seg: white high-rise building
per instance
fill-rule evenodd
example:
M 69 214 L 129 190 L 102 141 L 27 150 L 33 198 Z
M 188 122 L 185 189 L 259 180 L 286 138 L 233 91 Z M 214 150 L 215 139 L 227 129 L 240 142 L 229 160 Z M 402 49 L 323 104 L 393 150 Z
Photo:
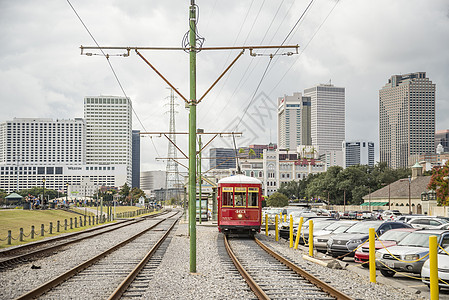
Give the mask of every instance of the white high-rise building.
M 92 190 L 102 186 L 122 186 L 126 180 L 126 165 L 85 165 L 86 153 L 85 149 L 86 129 L 85 120 L 78 118 L 71 120 L 56 120 L 41 118 L 14 118 L 13 121 L 0 122 L 0 189 L 10 192 L 28 189 L 38 186 L 56 190 L 62 193 L 72 190 L 82 189 L 83 193 L 77 196 L 93 196 Z M 89 186 L 84 182 L 90 182 Z
M 318 146 L 320 154 L 325 153 L 328 151 L 342 151 L 342 143 L 345 139 L 345 88 L 335 86 L 331 84 L 320 84 L 304 90 L 304 96 L 311 97 L 311 133 L 312 145 Z
M 293 96 L 286 96 L 278 98 L 278 147 L 281 149 L 290 149 L 295 150 L 300 145 L 311 145 L 310 126 L 310 118 L 311 114 L 310 107 L 310 97 L 302 97 L 301 93 L 293 93 Z
M 86 163 L 104 165 L 110 164 L 119 165 L 126 165 L 127 175 L 127 184 L 131 187 L 132 175 L 132 106 L 130 98 L 114 96 L 95 96 L 93 97 L 85 97 L 84 102 L 84 118 L 86 122 Z
M 54 164 L 77 165 L 85 163 L 86 156 L 84 143 L 85 135 L 85 123 L 83 119 L 78 118 L 70 120 L 57 120 L 42 118 L 15 118 L 11 121 L 7 121 L 0 124 L 0 164 L 9 165 L 39 165 Z

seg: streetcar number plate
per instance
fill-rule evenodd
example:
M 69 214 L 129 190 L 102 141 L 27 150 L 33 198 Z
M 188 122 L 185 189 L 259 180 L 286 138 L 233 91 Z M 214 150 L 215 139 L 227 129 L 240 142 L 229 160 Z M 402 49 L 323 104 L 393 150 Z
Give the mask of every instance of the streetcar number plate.
M 242 213 L 243 214 L 247 212 L 244 210 L 236 210 L 236 213 Z

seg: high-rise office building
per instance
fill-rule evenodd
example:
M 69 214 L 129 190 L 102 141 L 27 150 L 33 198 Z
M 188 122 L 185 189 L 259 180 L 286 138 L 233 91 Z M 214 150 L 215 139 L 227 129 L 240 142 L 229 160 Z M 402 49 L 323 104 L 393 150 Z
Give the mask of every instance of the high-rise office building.
M 380 162 L 386 162 L 392 168 L 408 167 L 408 159 L 410 155 L 435 152 L 435 85 L 426 76 L 426 72 L 418 72 L 402 75 L 393 75 L 379 92 L 379 112 Z
M 210 162 L 210 168 L 221 169 L 225 169 L 236 168 L 235 150 L 231 148 L 212 148 L 209 150 Z
M 310 97 L 303 97 L 301 93 L 293 93 L 293 96 L 286 96 L 278 98 L 278 145 L 280 149 L 295 149 L 300 145 L 310 145 L 312 141 L 311 138 L 311 106 Z
M 304 96 L 311 97 L 311 133 L 312 145 L 318 146 L 320 153 L 324 153 L 328 151 L 341 151 L 342 143 L 345 139 L 345 88 L 341 87 L 336 87 L 331 84 L 320 84 L 318 85 L 304 90 Z
M 84 118 L 86 122 L 86 164 L 107 164 L 126 165 L 127 173 L 127 183 L 129 187 L 132 182 L 132 112 L 131 101 L 129 98 L 114 96 L 96 96 L 92 97 L 85 97 L 84 102 Z
M 138 130 L 132 130 L 132 182 L 131 187 L 133 188 L 135 187 L 140 188 L 140 131 Z
M 359 165 L 363 165 L 374 166 L 374 143 L 365 141 L 357 141 L 349 142 L 345 141 L 342 143 L 343 153 L 343 167 L 345 168 L 350 166 Z

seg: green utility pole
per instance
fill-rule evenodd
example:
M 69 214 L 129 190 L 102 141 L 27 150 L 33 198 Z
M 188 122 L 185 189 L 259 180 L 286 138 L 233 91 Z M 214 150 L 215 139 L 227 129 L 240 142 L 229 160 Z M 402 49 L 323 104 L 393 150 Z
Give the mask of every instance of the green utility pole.
M 245 50 L 249 50 L 249 54 L 253 57 L 263 55 L 255 52 L 260 49 L 276 49 L 276 53 L 269 55 L 270 59 L 275 55 L 289 55 L 298 54 L 298 45 L 259 46 L 244 46 L 222 47 L 204 47 L 200 46 L 201 51 L 236 50 L 242 50 L 229 65 L 212 84 L 208 90 L 198 99 L 196 97 L 196 53 L 199 49 L 197 47 L 196 23 L 197 21 L 195 0 L 191 0 L 189 10 L 189 47 L 138 47 L 120 46 L 106 47 L 94 46 L 80 46 L 82 55 L 92 56 L 94 53 L 85 52 L 85 50 L 93 49 L 100 50 L 105 58 L 110 57 L 103 51 L 108 50 L 123 50 L 126 52 L 121 56 L 129 57 L 130 51 L 134 49 L 136 53 L 152 69 L 184 100 L 189 109 L 189 177 L 188 190 L 190 253 L 190 273 L 196 273 L 196 157 L 197 153 L 196 148 L 196 107 L 217 83 L 230 69 L 234 64 L 243 54 Z M 155 68 L 138 50 L 171 50 L 188 51 L 190 58 L 190 97 L 188 99 Z M 295 53 L 291 52 L 277 54 L 278 49 L 296 49 Z
M 196 171 L 196 107 L 197 103 L 196 98 L 196 14 L 195 1 L 191 0 L 189 19 L 190 30 L 189 34 L 190 48 L 189 52 L 190 56 L 190 90 L 189 113 L 189 220 L 190 242 L 190 273 L 196 273 Z

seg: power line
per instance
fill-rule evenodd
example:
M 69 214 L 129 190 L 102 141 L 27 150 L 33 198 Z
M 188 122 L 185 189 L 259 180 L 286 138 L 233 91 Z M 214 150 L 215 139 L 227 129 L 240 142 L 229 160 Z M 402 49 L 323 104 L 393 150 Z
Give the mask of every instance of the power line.
M 70 0 L 67 0 L 68 3 L 85 29 L 88 33 L 91 38 L 100 50 L 103 55 L 106 59 L 111 70 L 120 88 L 126 99 L 129 99 L 117 75 L 109 59 L 109 55 L 105 54 L 103 50 L 98 43 L 95 38 L 86 25 L 72 4 L 71 4 Z M 131 108 L 139 123 L 142 127 L 144 131 L 147 131 L 136 112 L 131 102 Z M 151 139 L 152 144 L 158 156 L 160 156 L 155 145 L 153 140 Z
M 236 126 L 235 129 L 236 130 L 242 121 L 248 110 L 254 100 L 258 90 L 267 73 L 269 68 L 272 61 L 272 56 L 270 56 L 270 59 L 260 80 L 252 96 L 250 101 L 245 109 L 243 114 Z M 306 8 L 285 38 L 281 44 L 281 46 L 284 44 L 293 31 L 297 26 L 304 16 L 310 7 L 314 0 L 311 0 L 307 7 Z M 278 48 L 275 53 L 275 56 L 279 50 Z
M 287 74 L 293 67 L 300 58 L 303 53 L 307 48 L 308 46 L 312 41 L 318 32 L 324 24 L 335 8 L 339 1 L 340 0 L 337 0 L 334 5 L 325 18 L 319 26 L 305 46 L 303 47 L 301 52 L 299 54 L 295 60 L 296 61 L 292 64 L 290 66 L 277 83 L 268 94 L 269 95 L 271 95 L 273 91 L 274 91 L 283 80 Z

